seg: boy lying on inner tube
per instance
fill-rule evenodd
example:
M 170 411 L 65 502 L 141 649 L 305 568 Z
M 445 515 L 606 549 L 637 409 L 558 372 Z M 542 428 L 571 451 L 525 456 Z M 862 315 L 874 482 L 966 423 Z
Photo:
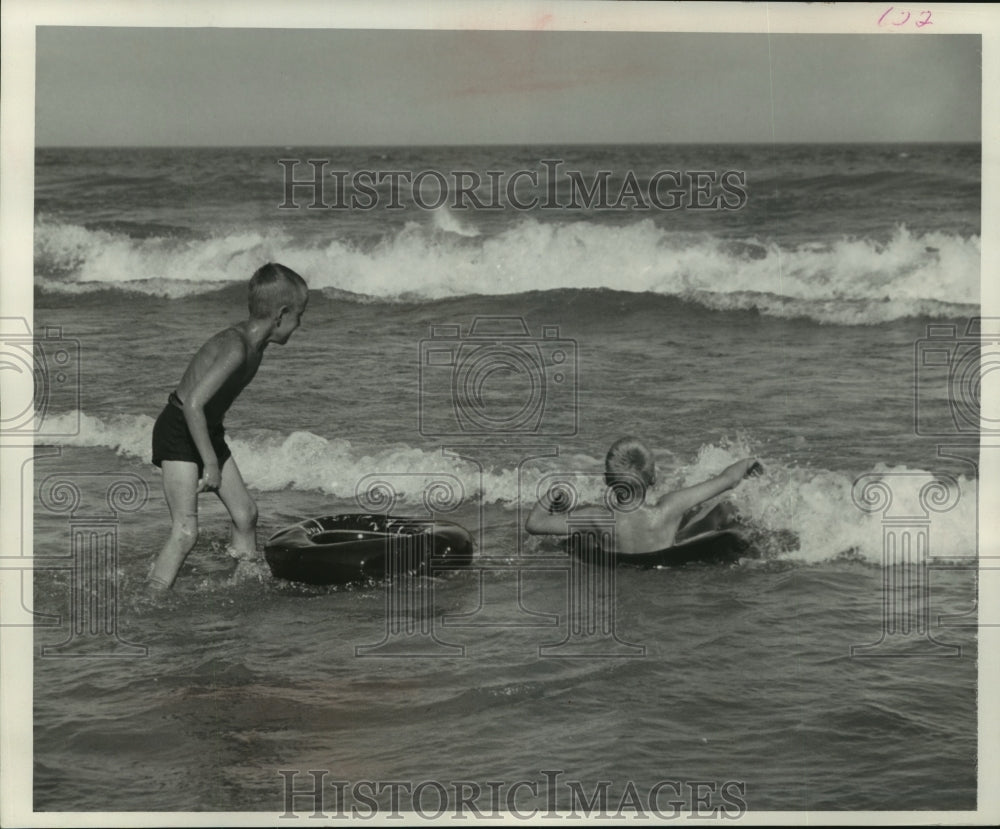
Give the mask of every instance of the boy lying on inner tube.
M 705 503 L 739 484 L 744 478 L 761 474 L 764 468 L 753 458 L 740 459 L 709 480 L 666 494 L 654 501 L 647 501 L 647 493 L 655 482 L 655 463 L 651 451 L 636 437 L 626 436 L 616 441 L 608 451 L 605 466 L 605 480 L 611 491 L 607 504 L 614 510 L 616 553 L 634 554 L 658 551 L 707 532 L 717 531 L 732 526 L 736 517 L 733 505 L 723 503 L 712 506 Z M 533 508 L 526 522 L 526 531 L 534 535 L 568 535 L 569 504 L 557 495 L 553 497 L 543 497 Z M 580 524 L 590 515 L 604 527 L 609 513 L 603 506 L 575 508 L 572 513 L 575 530 L 587 529 Z

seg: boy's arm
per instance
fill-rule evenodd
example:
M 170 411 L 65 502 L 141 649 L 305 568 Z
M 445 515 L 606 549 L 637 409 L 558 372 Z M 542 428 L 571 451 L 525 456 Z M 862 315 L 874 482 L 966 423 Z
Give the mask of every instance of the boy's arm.
M 547 497 L 541 498 L 533 508 L 526 522 L 525 528 L 528 533 L 534 535 L 558 535 L 565 536 L 568 532 L 568 520 L 570 516 L 569 504 L 557 496 L 551 499 Z M 572 510 L 573 517 L 578 520 L 591 514 L 598 515 L 607 512 L 597 507 L 586 507 Z
M 567 525 L 568 511 L 555 511 L 555 505 L 549 506 L 543 505 L 543 500 L 539 500 L 533 508 L 527 519 L 525 528 L 528 533 L 534 535 L 565 535 L 567 531 Z
M 682 515 L 690 509 L 734 487 L 749 475 L 760 474 L 763 470 L 760 464 L 753 458 L 746 458 L 732 464 L 716 476 L 699 484 L 670 493 L 659 502 L 659 506 L 675 511 Z
M 209 436 L 207 420 L 204 411 L 205 406 L 230 376 L 239 370 L 245 360 L 245 351 L 241 338 L 226 336 L 222 340 L 208 367 L 199 377 L 193 388 L 187 391 L 184 401 L 183 411 L 193 441 L 201 456 L 204 468 L 203 478 L 199 481 L 198 492 L 218 488 L 221 483 L 221 472 L 216 455 Z

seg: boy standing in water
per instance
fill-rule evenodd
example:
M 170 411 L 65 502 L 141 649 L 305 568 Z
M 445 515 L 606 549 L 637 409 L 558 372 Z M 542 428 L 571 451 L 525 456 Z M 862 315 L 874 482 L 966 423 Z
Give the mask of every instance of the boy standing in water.
M 739 460 L 708 481 L 669 493 L 651 503 L 646 503 L 646 494 L 655 482 L 655 465 L 652 452 L 635 437 L 623 437 L 613 444 L 606 455 L 605 481 L 612 490 L 610 498 L 615 520 L 616 552 L 626 554 L 658 551 L 700 534 L 726 528 L 734 522 L 736 515 L 731 505 L 723 504 L 695 509 L 718 495 L 734 487 L 747 476 L 759 474 L 764 470 L 754 458 Z M 555 501 L 545 504 L 543 499 L 534 507 L 527 520 L 526 529 L 531 534 L 568 535 L 568 505 Z M 595 518 L 607 519 L 607 510 L 601 507 L 585 507 L 572 511 L 576 524 L 591 515 Z
M 232 517 L 231 555 L 238 558 L 255 554 L 257 510 L 224 438 L 223 418 L 233 401 L 255 376 L 267 346 L 272 343 L 285 344 L 298 327 L 307 302 L 307 286 L 301 276 L 280 264 L 270 263 L 260 268 L 249 281 L 249 320 L 217 333 L 194 355 L 177 388 L 156 421 L 152 434 L 153 463 L 162 468 L 164 492 L 173 522 L 170 536 L 149 572 L 149 586 L 157 591 L 169 589 L 198 536 L 197 495 L 205 491 L 215 491 Z

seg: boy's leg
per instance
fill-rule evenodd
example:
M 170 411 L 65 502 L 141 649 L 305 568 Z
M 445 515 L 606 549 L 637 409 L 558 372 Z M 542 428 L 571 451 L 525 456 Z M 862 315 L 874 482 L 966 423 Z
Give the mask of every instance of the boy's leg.
M 224 463 L 221 472 L 221 483 L 217 493 L 231 516 L 232 524 L 230 554 L 239 559 L 253 559 L 256 555 L 256 528 L 258 513 L 256 505 L 246 487 L 234 458 L 230 456 Z
M 172 522 L 171 535 L 151 568 L 148 579 L 151 588 L 165 590 L 171 587 L 184 560 L 196 542 L 198 533 L 197 498 L 198 469 L 196 464 L 184 461 L 164 460 L 162 466 L 164 491 Z

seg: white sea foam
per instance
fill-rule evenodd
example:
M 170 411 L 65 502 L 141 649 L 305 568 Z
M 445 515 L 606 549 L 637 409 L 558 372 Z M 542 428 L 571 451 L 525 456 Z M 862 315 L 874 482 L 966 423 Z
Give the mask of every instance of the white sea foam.
M 569 480 L 582 503 L 603 503 L 602 460 L 582 454 L 529 462 L 520 473 L 514 468 L 480 468 L 436 449 L 399 444 L 375 447 L 357 445 L 346 439 L 330 439 L 308 432 L 277 433 L 260 431 L 250 435 L 232 434 L 228 439 L 249 487 L 262 492 L 287 490 L 316 491 L 337 499 L 355 502 L 360 509 L 420 510 L 426 506 L 447 508 L 468 501 L 497 505 L 511 511 L 518 503 L 528 508 L 554 479 Z M 782 555 L 807 561 L 822 561 L 850 551 L 874 563 L 882 562 L 885 523 L 910 515 L 916 528 L 922 515 L 929 520 L 931 554 L 968 556 L 976 549 L 977 481 L 966 477 L 942 478 L 927 470 L 879 465 L 858 475 L 797 465 L 763 455 L 765 475 L 746 480 L 726 497 L 761 530 L 788 532 L 798 537 L 797 549 L 786 550 Z M 78 435 L 62 439 L 62 445 L 111 448 L 120 454 L 150 461 L 151 417 L 123 415 L 106 421 L 83 413 L 67 413 L 54 417 L 49 424 L 54 432 L 72 432 L 79 423 Z M 752 439 L 744 438 L 703 445 L 696 457 L 687 463 L 663 456 L 663 476 L 652 496 L 708 479 L 739 458 L 756 454 Z M 883 505 L 879 498 L 891 490 L 892 503 Z
M 980 240 L 941 233 L 914 234 L 901 225 L 887 244 L 859 238 L 791 247 L 753 240 L 737 243 L 713 237 L 672 234 L 647 220 L 620 226 L 582 222 L 565 224 L 543 223 L 530 218 L 494 236 L 482 236 L 446 211 L 436 211 L 430 224 L 411 223 L 373 247 L 367 248 L 339 239 L 304 244 L 279 231 L 250 231 L 201 240 L 166 238 L 134 239 L 108 232 L 40 221 L 36 229 L 35 254 L 38 285 L 47 291 L 68 292 L 119 289 L 174 298 L 215 290 L 229 283 L 243 282 L 262 261 L 278 260 L 306 275 L 312 288 L 351 292 L 387 301 L 401 298 L 428 300 L 470 295 L 514 294 L 537 290 L 606 288 L 678 297 L 720 310 L 754 309 L 772 317 L 806 317 L 838 324 L 874 324 L 910 316 L 954 316 L 971 312 L 980 302 Z

